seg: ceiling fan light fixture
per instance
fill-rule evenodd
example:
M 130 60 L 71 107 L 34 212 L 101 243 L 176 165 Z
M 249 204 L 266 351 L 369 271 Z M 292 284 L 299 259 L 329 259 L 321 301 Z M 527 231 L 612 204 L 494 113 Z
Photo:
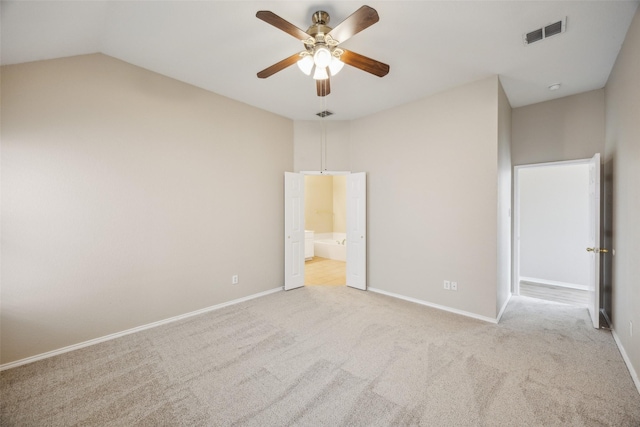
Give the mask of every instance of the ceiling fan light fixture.
M 314 72 L 313 79 L 318 80 L 322 80 L 330 78 L 327 72 L 327 68 L 324 68 L 316 66 Z
M 330 95 L 330 77 L 337 75 L 346 64 L 379 77 L 383 77 L 389 73 L 388 65 L 356 53 L 339 48 L 340 44 L 379 21 L 379 17 L 375 9 L 364 5 L 353 13 L 334 28 L 329 27 L 329 14 L 324 11 L 317 11 L 312 18 L 313 23 L 308 29 L 304 31 L 270 11 L 262 10 L 256 13 L 257 18 L 289 34 L 304 44 L 304 51 L 294 54 L 272 65 L 257 73 L 257 78 L 264 79 L 296 63 L 302 72 L 316 80 L 316 92 L 319 97 Z
M 332 55 L 328 47 L 324 45 L 317 45 L 314 52 L 313 59 L 316 67 L 323 68 L 328 67 L 331 61 Z
M 304 74 L 309 75 L 310 75 L 314 66 L 314 61 L 310 55 L 306 55 L 301 58 L 301 59 L 297 61 L 297 64 L 300 69 Z
M 329 65 L 329 69 L 332 76 L 334 76 L 338 74 L 342 68 L 343 68 L 344 64 L 340 59 L 334 56 L 332 56 L 331 61 Z

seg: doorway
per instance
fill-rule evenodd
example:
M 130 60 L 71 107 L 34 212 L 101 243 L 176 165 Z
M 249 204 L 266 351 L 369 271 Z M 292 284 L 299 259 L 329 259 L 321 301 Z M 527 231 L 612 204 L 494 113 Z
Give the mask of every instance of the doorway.
M 324 172 L 307 172 L 297 173 L 285 172 L 284 177 L 284 244 L 285 248 L 284 259 L 285 263 L 284 290 L 291 290 L 305 285 L 305 183 L 304 179 L 305 175 L 346 175 L 346 236 L 345 240 L 346 260 L 346 286 L 366 291 L 366 261 L 367 257 L 366 218 L 366 173 L 362 172 L 353 173 L 349 172 Z
M 519 166 L 515 167 L 514 176 L 515 204 L 515 221 L 514 294 L 521 295 L 585 307 L 590 305 L 589 285 L 590 281 L 590 254 L 585 250 L 589 245 L 591 224 L 590 215 L 590 160 L 575 161 Z
M 304 175 L 305 187 L 305 286 L 346 286 L 346 281 L 346 182 L 346 175 L 310 175 Z

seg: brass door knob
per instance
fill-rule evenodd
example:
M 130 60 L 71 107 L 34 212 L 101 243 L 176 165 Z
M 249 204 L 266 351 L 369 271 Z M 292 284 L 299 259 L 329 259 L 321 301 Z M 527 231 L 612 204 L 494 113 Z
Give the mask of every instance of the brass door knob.
M 600 253 L 607 253 L 609 252 L 608 249 L 604 248 L 598 249 L 600 248 L 587 248 L 585 249 L 589 252 Z

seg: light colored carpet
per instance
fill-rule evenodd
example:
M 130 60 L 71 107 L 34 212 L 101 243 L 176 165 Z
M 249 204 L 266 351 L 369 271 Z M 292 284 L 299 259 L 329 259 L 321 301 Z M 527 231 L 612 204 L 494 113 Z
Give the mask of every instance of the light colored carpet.
M 314 426 L 379 426 L 396 425 L 467 426 L 640 426 L 640 397 L 609 332 L 591 328 L 586 309 L 523 297 L 513 297 L 499 326 L 376 294 L 343 287 L 310 287 L 275 294 L 17 368 L 0 373 L 1 401 L 0 422 L 2 426 L 142 425 L 155 426 L 181 425 Z

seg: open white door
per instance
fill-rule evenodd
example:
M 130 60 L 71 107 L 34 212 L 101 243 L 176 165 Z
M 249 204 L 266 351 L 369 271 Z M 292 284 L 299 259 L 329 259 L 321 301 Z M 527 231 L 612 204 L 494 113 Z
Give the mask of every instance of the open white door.
M 304 286 L 304 175 L 296 173 L 285 172 L 285 234 L 284 238 L 285 248 L 285 278 L 284 289 L 288 290 Z
M 347 175 L 347 199 L 346 203 L 347 213 L 347 252 L 346 281 L 348 286 L 363 290 L 366 290 L 366 174 L 362 172 Z
M 606 253 L 608 250 L 600 248 L 600 196 L 601 192 L 600 185 L 600 154 L 596 153 L 589 163 L 589 175 L 590 179 L 589 194 L 589 246 L 586 250 L 590 252 L 589 293 L 589 304 L 588 308 L 594 327 L 599 329 L 600 295 L 600 252 Z

